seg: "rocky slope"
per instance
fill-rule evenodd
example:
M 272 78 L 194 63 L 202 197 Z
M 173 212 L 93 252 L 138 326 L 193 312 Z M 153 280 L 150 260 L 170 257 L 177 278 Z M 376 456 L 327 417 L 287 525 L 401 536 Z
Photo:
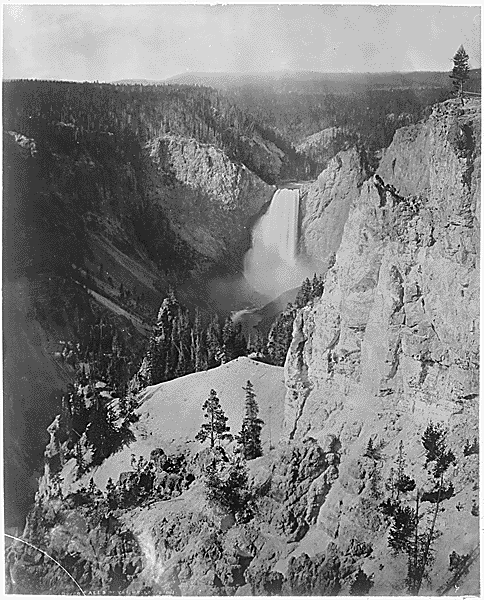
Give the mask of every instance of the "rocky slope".
M 328 127 L 309 136 L 296 146 L 296 150 L 304 152 L 304 151 L 319 150 L 324 151 L 330 143 L 341 131 L 341 129 L 337 127 Z
M 207 502 L 201 474 L 206 455 L 198 452 L 182 459 L 162 458 L 153 477 L 135 470 L 119 477 L 119 489 L 138 492 L 135 504 L 103 514 L 98 535 L 114 530 L 130 536 L 123 556 L 120 544 L 113 549 L 120 576 L 109 575 L 99 584 L 101 571 L 85 548 L 85 537 L 77 539 L 73 570 L 83 563 L 92 576 L 83 580 L 87 588 L 130 593 L 203 595 L 347 595 L 351 592 L 398 596 L 407 593 L 405 554 L 393 555 L 387 545 L 391 521 L 381 505 L 392 493 L 401 441 L 406 472 L 415 480 L 420 496 L 421 533 L 427 531 L 435 514 L 435 539 L 431 540 L 431 567 L 421 589 L 421 594 L 479 593 L 478 544 L 478 448 L 469 446 L 478 435 L 480 101 L 468 101 L 464 108 L 454 101 L 436 106 L 428 121 L 398 131 L 374 178 L 364 181 L 355 153 L 340 154 L 321 177 L 322 190 L 313 189 L 314 206 L 340 198 L 338 210 L 349 213 L 335 260 L 327 274 L 323 296 L 298 312 L 284 369 L 286 392 L 280 396 L 281 438 L 275 449 L 265 446 L 263 456 L 248 462 L 251 516 L 235 516 Z M 448 428 L 447 444 L 456 457 L 445 476 L 452 486 L 437 502 L 426 494 L 431 484 L 421 435 L 431 420 Z M 59 499 L 59 481 L 46 479 L 44 491 L 51 497 L 41 510 L 54 510 L 36 530 L 60 560 L 68 561 L 67 550 L 59 548 L 59 537 L 79 512 L 72 504 L 77 496 Z M 33 552 L 28 556 L 18 546 L 11 551 L 9 566 L 12 590 L 28 590 L 33 579 L 48 588 L 52 571 Z M 136 441 L 137 451 L 156 462 L 149 439 L 151 433 L 147 413 L 163 409 L 145 397 L 143 417 L 145 441 Z M 93 474 L 104 489 L 107 471 L 126 468 L 128 448 L 113 456 Z M 99 493 L 84 501 L 93 513 L 109 502 Z M 76 486 L 65 469 L 64 496 Z M 460 556 L 459 568 L 449 571 L 452 552 Z M 415 491 L 404 496 L 407 508 L 415 507 Z M 162 491 L 153 495 L 154 481 L 158 481 Z
M 157 168 L 151 200 L 160 203 L 166 211 L 175 230 L 192 248 L 215 263 L 227 261 L 227 257 L 236 254 L 235 250 L 248 239 L 248 223 L 272 197 L 275 187 L 267 184 L 241 164 L 232 163 L 225 153 L 213 146 L 203 145 L 192 139 L 169 136 L 164 136 L 155 140 L 149 145 L 150 157 Z

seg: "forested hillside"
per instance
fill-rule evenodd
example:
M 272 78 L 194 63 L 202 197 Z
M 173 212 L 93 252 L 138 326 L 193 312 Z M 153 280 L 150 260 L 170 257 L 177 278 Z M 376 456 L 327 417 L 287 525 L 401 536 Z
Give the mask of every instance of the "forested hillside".
M 376 169 L 378 157 L 374 154 L 389 145 L 396 130 L 400 127 L 416 123 L 429 114 L 429 108 L 432 104 L 446 100 L 453 94 L 448 72 L 386 73 L 280 73 L 259 74 L 189 74 L 177 76 L 170 81 L 195 85 L 209 85 L 222 90 L 239 106 L 295 145 L 300 144 L 309 136 L 329 127 L 339 127 L 340 131 L 334 143 L 334 154 L 323 158 L 316 152 L 300 152 L 306 156 L 307 176 L 315 177 L 326 166 L 326 162 L 340 150 L 359 143 L 366 151 L 372 166 Z M 480 92 L 481 69 L 472 69 L 465 89 L 472 92 Z
M 253 144 L 254 135 L 273 143 L 286 155 L 285 167 L 289 169 L 297 154 L 287 140 L 216 90 L 208 87 L 181 85 L 150 86 L 38 81 L 13 81 L 4 83 L 4 129 L 18 131 L 31 138 L 55 140 L 62 148 L 71 150 L 79 144 L 100 145 L 122 152 L 136 169 L 139 162 L 140 147 L 149 140 L 166 133 L 193 138 L 202 143 L 215 145 L 225 151 L 232 160 L 241 162 L 267 182 L 274 183 L 275 177 L 263 162 L 254 157 Z
M 396 130 L 400 127 L 416 123 L 424 117 L 429 106 L 448 98 L 450 93 L 450 85 L 443 87 L 433 87 L 418 89 L 371 89 L 366 88 L 342 94 L 323 92 L 313 92 L 297 94 L 274 94 L 258 88 L 235 88 L 229 92 L 237 103 L 248 111 L 252 111 L 258 118 L 268 124 L 293 143 L 300 144 L 309 136 L 330 127 L 339 128 L 333 154 L 356 144 L 364 148 L 373 167 L 377 166 L 376 153 L 390 144 Z M 317 160 L 319 155 L 308 152 L 307 157 L 315 159 L 312 163 L 316 168 L 311 174 L 314 178 L 325 166 L 325 161 Z

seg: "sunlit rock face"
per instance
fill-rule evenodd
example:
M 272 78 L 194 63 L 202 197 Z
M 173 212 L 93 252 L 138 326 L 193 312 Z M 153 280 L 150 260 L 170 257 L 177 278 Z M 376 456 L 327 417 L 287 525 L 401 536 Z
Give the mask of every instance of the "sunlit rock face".
M 444 424 L 449 430 L 447 442 L 457 457 L 455 469 L 449 474 L 454 486 L 462 484 L 462 512 L 458 495 L 452 497 L 439 520 L 439 537 L 428 590 L 445 583 L 450 551 L 472 553 L 478 544 L 476 511 L 471 508 L 477 501 L 477 463 L 462 453 L 463 444 L 478 435 L 479 351 L 479 299 L 480 103 L 469 100 L 463 109 L 453 100 L 437 106 L 426 122 L 397 131 L 392 144 L 385 153 L 376 175 L 356 190 L 334 265 L 328 270 L 323 297 L 298 312 L 285 368 L 286 386 L 285 437 L 297 441 L 310 437 L 320 441 L 333 434 L 342 447 L 339 474 L 316 517 L 321 551 L 333 542 L 344 552 L 344 539 L 364 539 L 373 545 L 373 554 L 381 568 L 374 571 L 375 593 L 394 593 L 405 588 L 402 575 L 406 567 L 385 556 L 388 551 L 383 525 L 367 499 L 369 465 L 364 455 L 369 438 L 384 448 L 379 476 L 383 482 L 389 480 L 400 442 L 404 444 L 409 469 L 419 486 L 426 486 L 422 433 L 430 421 Z
M 319 176 L 316 181 L 302 186 L 301 191 L 300 214 L 300 235 L 299 248 L 301 253 L 312 258 L 326 263 L 333 252 L 337 250 L 341 242 L 343 231 L 351 206 L 358 199 L 361 186 L 365 177 L 365 172 L 361 157 L 355 148 L 338 153 L 329 163 L 327 167 Z
M 324 294 L 321 301 L 301 311 L 296 320 L 293 343 L 286 364 L 289 389 L 287 423 L 288 432 L 317 428 L 307 410 L 303 410 L 297 425 L 296 418 L 304 397 L 309 394 L 308 404 L 320 413 L 331 412 L 336 399 L 343 396 L 364 398 L 375 405 L 377 398 L 386 398 L 385 402 L 427 418 L 441 419 L 458 410 L 459 400 L 478 392 L 478 270 L 480 157 L 478 144 L 480 128 L 476 120 L 477 108 L 470 104 L 464 111 L 451 102 L 438 106 L 426 123 L 399 130 L 383 158 L 375 178 L 350 191 L 354 198 L 334 266 L 328 272 Z M 298 385 L 303 391 L 294 392 Z

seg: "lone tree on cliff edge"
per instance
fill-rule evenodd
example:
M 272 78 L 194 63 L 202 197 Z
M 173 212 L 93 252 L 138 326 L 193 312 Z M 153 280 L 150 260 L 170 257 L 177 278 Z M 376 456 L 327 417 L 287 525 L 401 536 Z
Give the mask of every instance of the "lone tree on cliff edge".
M 450 77 L 453 81 L 453 85 L 462 101 L 464 84 L 469 78 L 469 57 L 462 44 L 457 51 L 453 58 L 454 65 Z

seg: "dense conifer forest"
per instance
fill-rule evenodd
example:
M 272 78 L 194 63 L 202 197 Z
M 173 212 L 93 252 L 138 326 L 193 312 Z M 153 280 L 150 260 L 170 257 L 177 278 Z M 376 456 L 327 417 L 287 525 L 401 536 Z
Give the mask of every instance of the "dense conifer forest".
M 435 85 L 430 81 L 417 88 L 367 87 L 355 91 L 350 88 L 340 93 L 319 90 L 288 94 L 276 93 L 262 86 L 236 86 L 224 92 L 200 85 L 167 84 L 158 85 L 86 83 L 28 80 L 4 81 L 4 130 L 17 131 L 41 144 L 47 144 L 61 151 L 79 153 L 85 147 L 94 151 L 95 156 L 118 157 L 129 162 L 135 173 L 142 168 L 141 147 L 149 140 L 165 133 L 193 138 L 201 143 L 214 145 L 224 150 L 231 159 L 242 163 L 269 183 L 276 183 L 272 171 L 259 160 L 255 160 L 252 150 L 254 135 L 275 144 L 285 155 L 281 179 L 315 177 L 324 165 L 309 155 L 297 151 L 294 146 L 310 135 L 329 127 L 339 127 L 343 133 L 337 144 L 338 149 L 357 143 L 366 150 L 373 165 L 375 152 L 388 146 L 397 128 L 416 122 L 425 116 L 427 107 L 451 96 L 450 86 Z
M 193 138 L 204 144 L 212 144 L 224 150 L 232 160 L 241 162 L 269 183 L 274 183 L 272 176 L 259 164 L 254 164 L 249 140 L 256 135 L 273 142 L 288 155 L 286 168 L 290 170 L 298 159 L 295 149 L 284 137 L 240 107 L 224 95 L 211 88 L 180 85 L 147 86 L 19 80 L 4 83 L 4 129 L 18 131 L 30 138 L 48 143 L 62 151 L 74 152 L 84 144 L 95 150 L 96 155 L 114 153 L 129 161 L 135 171 L 141 168 L 141 147 L 150 139 L 167 133 Z
M 437 102 L 441 102 L 449 97 L 449 88 L 424 88 L 419 90 L 409 89 L 365 89 L 346 94 L 324 93 L 289 94 L 273 94 L 256 89 L 239 88 L 230 91 L 230 95 L 238 105 L 253 113 L 259 120 L 269 125 L 294 144 L 300 143 L 307 137 L 326 128 L 334 127 L 340 130 L 334 141 L 333 155 L 338 151 L 356 144 L 362 147 L 368 155 L 369 163 L 374 169 L 377 165 L 375 153 L 389 145 L 397 128 L 416 123 L 425 116 L 427 107 Z M 307 166 L 307 175 L 315 177 L 325 165 L 309 152 Z

